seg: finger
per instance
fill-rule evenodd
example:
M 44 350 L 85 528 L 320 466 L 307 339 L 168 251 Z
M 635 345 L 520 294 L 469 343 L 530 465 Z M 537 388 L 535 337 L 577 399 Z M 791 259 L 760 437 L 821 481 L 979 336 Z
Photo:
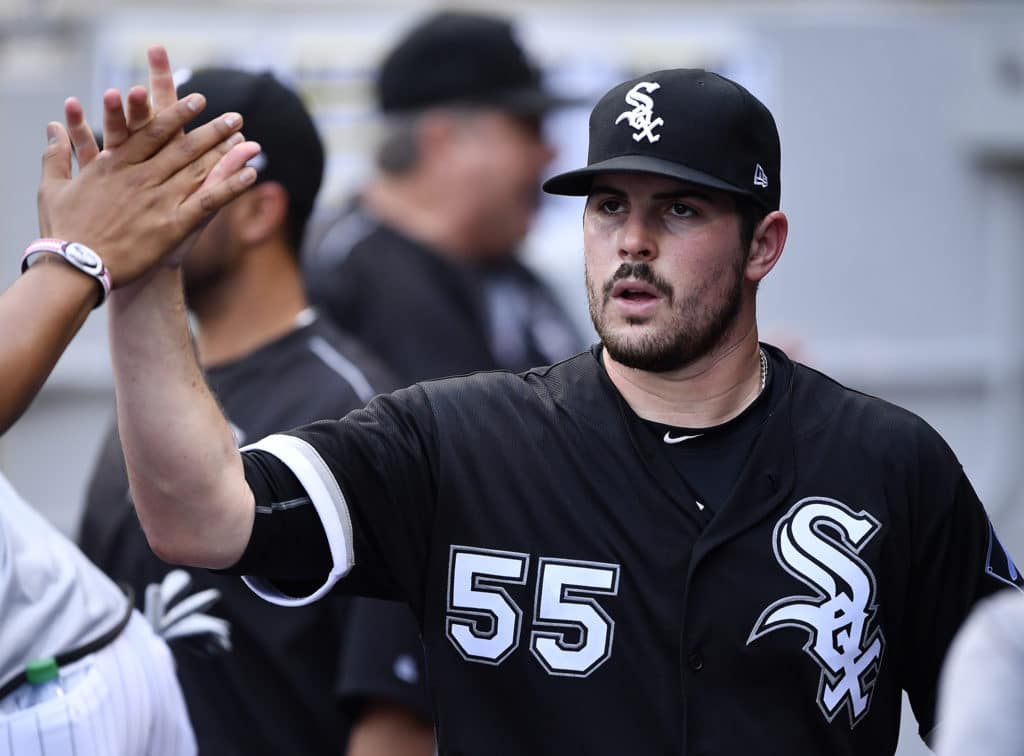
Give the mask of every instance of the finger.
M 71 143 L 80 168 L 84 168 L 95 158 L 99 151 L 95 136 L 87 123 L 81 103 L 72 96 L 65 101 L 64 106 L 65 120 Z
M 141 85 L 131 88 L 127 96 L 127 129 L 133 133 L 146 125 L 153 118 L 154 113 L 150 104 L 148 92 Z
M 118 154 L 120 160 L 132 163 L 139 163 L 150 158 L 181 131 L 182 127 L 202 111 L 206 103 L 205 97 L 197 93 L 193 93 L 179 100 L 171 107 L 161 111 L 143 128 L 131 135 Z M 185 157 L 179 164 L 163 173 L 160 179 L 176 171 L 218 142 L 227 138 L 233 131 L 237 131 L 241 124 L 241 117 L 234 113 L 238 123 L 234 128 L 226 127 L 222 136 L 210 142 L 206 148 Z M 220 125 L 224 120 L 223 116 L 200 128 L 185 137 L 175 140 L 176 149 L 166 151 L 178 155 L 187 151 L 195 144 L 195 139 L 183 148 L 179 144 L 185 142 L 194 134 L 201 132 L 214 124 Z
M 183 229 L 189 230 L 196 226 L 205 218 L 244 193 L 254 182 L 257 174 L 255 169 L 250 166 L 245 166 L 240 170 L 210 186 L 202 188 L 192 194 L 178 208 L 177 219 Z
M 214 166 L 204 180 L 200 188 L 204 189 L 211 188 L 219 182 L 229 178 L 240 170 L 261 151 L 261 146 L 257 142 L 245 141 L 240 133 L 235 133 L 218 148 L 222 153 Z
M 168 56 L 164 47 L 160 45 L 154 45 L 147 50 L 150 78 L 150 90 L 152 94 L 154 108 L 158 112 L 174 105 L 177 100 L 177 96 Z
M 210 151 L 215 150 L 238 130 L 243 122 L 239 113 L 227 113 L 182 136 L 175 139 L 158 155 L 154 156 L 152 163 L 152 177 L 159 182 L 164 180 L 196 162 Z
M 246 191 L 257 178 L 257 170 L 244 164 L 260 151 L 256 143 L 243 142 L 235 145 L 225 155 L 221 155 L 206 181 L 197 191 L 188 170 L 183 171 L 161 186 L 161 190 L 166 190 L 168 196 L 185 197 L 178 206 L 172 209 L 175 235 L 183 238 L 190 237 L 192 242 L 217 211 Z M 171 265 L 180 265 L 191 246 L 188 240 L 179 244 L 175 251 L 164 261 Z M 217 151 L 213 150 L 208 155 L 216 155 Z
M 115 89 L 108 89 L 103 96 L 103 149 L 108 150 L 118 147 L 130 136 L 122 105 L 120 92 Z
M 256 142 L 245 142 L 241 135 L 236 133 L 227 140 L 215 146 L 162 183 L 158 190 L 177 200 L 174 204 L 181 204 L 192 194 L 201 188 L 211 188 L 221 181 L 226 180 L 241 170 L 252 157 L 259 153 L 260 147 Z
M 67 132 L 59 122 L 50 122 L 46 129 L 48 143 L 43 155 L 42 168 L 42 184 L 50 181 L 71 178 L 71 143 Z
M 209 155 L 219 155 L 218 161 L 197 191 L 188 194 L 182 202 L 183 207 L 176 208 L 177 217 L 185 229 L 191 228 L 190 234 L 165 261 L 168 265 L 180 265 L 193 245 L 196 239 L 218 210 L 252 185 L 258 175 L 254 168 L 244 168 L 248 162 L 260 152 L 260 146 L 254 142 L 245 142 L 237 132 Z M 188 192 L 195 187 L 193 183 L 185 185 Z M 185 204 L 192 198 L 196 199 L 196 203 Z M 237 181 L 233 187 L 230 183 L 233 178 Z M 225 182 L 229 182 L 227 187 L 220 187 Z M 197 213 L 201 214 L 196 222 Z

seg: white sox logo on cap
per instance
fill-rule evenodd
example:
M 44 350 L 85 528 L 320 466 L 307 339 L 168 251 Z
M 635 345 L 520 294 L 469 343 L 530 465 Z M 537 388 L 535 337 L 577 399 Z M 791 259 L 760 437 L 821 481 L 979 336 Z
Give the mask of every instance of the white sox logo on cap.
M 650 174 L 749 197 L 770 212 L 780 207 L 780 146 L 775 121 L 766 106 L 738 83 L 702 69 L 673 69 L 647 73 L 611 88 L 595 105 L 590 116 L 587 166 L 549 177 L 542 186 L 547 193 L 580 196 L 589 194 L 595 176 L 612 171 Z
M 659 117 L 652 120 L 654 101 L 648 94 L 660 88 L 660 83 L 644 81 L 637 84 L 626 94 L 625 101 L 634 108 L 630 111 L 624 111 L 615 119 L 615 125 L 627 118 L 629 126 L 637 131 L 632 137 L 637 143 L 646 137 L 652 144 L 660 140 L 660 135 L 655 135 L 653 129 L 664 124 L 663 119 Z

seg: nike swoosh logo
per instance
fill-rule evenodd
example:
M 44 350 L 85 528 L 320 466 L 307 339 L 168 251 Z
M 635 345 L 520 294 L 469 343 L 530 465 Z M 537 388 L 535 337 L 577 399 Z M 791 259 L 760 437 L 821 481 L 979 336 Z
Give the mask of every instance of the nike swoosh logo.
M 663 438 L 664 443 L 669 444 L 675 444 L 679 443 L 702 436 L 703 434 L 686 435 L 675 437 L 671 436 L 671 432 L 667 431 Z

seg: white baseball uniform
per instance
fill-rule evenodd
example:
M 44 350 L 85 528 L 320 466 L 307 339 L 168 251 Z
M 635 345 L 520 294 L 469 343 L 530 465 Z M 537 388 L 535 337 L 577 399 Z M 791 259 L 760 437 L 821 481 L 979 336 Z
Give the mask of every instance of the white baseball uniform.
M 195 739 L 175 673 L 171 653 L 138 612 L 133 612 L 128 624 L 112 643 L 60 669 L 58 687 L 31 706 L 32 692 L 28 682 L 0 700 L 0 756 L 190 756 L 196 753 Z M 119 588 L 82 555 L 79 550 L 19 497 L 4 477 L 0 478 L 0 687 L 19 673 L 30 661 L 67 652 L 84 645 L 112 629 L 124 618 L 127 599 Z
M 942 675 L 939 694 L 937 740 L 934 744 L 935 753 L 945 756 L 967 753 L 988 756 L 1013 756 L 1024 753 L 1024 727 L 1018 717 L 1024 700 L 1024 641 L 1019 630 L 1024 622 L 1024 595 L 1017 591 L 1006 590 L 979 604 L 959 632 L 948 653 Z

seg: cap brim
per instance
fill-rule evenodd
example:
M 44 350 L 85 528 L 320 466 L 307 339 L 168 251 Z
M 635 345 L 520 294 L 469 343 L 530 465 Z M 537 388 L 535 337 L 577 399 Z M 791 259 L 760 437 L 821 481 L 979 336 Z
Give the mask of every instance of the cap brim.
M 661 176 L 734 193 L 755 196 L 752 192 L 746 191 L 715 177 L 680 164 L 648 156 L 632 155 L 623 155 L 589 165 L 587 167 L 559 174 L 548 179 L 542 185 L 543 190 L 549 194 L 573 196 L 584 196 L 589 194 L 594 175 L 612 172 L 646 174 Z
M 555 95 L 544 90 L 536 89 L 524 89 L 497 94 L 487 102 L 481 103 L 492 105 L 511 112 L 525 114 L 541 114 L 558 109 L 589 104 L 588 99 L 576 99 Z

